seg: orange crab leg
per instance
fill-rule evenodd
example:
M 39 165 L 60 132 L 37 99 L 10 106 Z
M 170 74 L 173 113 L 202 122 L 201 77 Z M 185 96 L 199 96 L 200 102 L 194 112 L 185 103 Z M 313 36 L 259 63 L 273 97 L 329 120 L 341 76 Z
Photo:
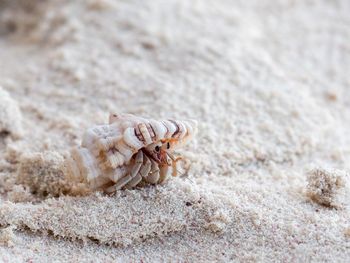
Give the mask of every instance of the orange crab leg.
M 176 165 L 178 161 L 183 159 L 183 157 L 177 157 L 176 159 L 172 159 L 172 175 L 173 177 L 177 176 L 177 167 Z

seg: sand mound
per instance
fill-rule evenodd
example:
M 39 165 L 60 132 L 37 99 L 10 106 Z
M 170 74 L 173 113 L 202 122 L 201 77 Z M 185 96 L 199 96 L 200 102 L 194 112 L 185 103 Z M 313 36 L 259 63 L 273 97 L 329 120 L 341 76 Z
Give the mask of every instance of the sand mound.
M 308 172 L 308 176 L 307 178 L 308 182 L 307 191 L 307 196 L 313 201 L 321 205 L 330 207 L 337 208 L 341 207 L 343 202 L 347 200 L 345 193 L 348 189 L 346 188 L 350 187 L 347 185 L 348 175 L 343 171 L 339 171 L 335 170 L 333 171 L 322 169 L 316 169 L 316 168 Z
M 0 225 L 10 224 L 20 228 L 28 228 L 33 231 L 48 232 L 56 236 L 82 240 L 91 239 L 103 243 L 126 246 L 154 237 L 158 238 L 190 228 L 201 229 L 207 229 L 214 232 L 220 232 L 224 230 L 226 225 L 230 220 L 218 210 L 219 204 L 214 205 L 206 200 L 207 198 L 189 183 L 177 180 L 164 187 L 152 187 L 145 191 L 135 190 L 118 192 L 117 196 L 109 197 L 98 194 L 87 197 L 64 197 L 57 199 L 48 199 L 36 205 L 28 204 L 16 204 L 8 203 L 1 206 L 0 211 Z
M 41 196 L 58 196 L 66 194 L 73 195 L 85 195 L 88 191 L 87 187 L 67 176 L 67 169 L 64 162 L 64 156 L 56 152 L 46 151 L 48 152 L 27 154 L 22 156 L 19 161 L 19 166 L 17 174 L 16 182 L 30 188 L 31 192 Z
M 14 227 L 12 226 L 8 226 L 8 227 L 0 229 L 0 245 L 3 245 L 9 247 L 14 246 L 15 239 L 16 239 L 14 234 L 13 231 Z
M 22 123 L 21 125 L 22 118 L 21 113 L 16 101 L 14 101 L 6 91 L 0 86 L 0 137 L 2 133 L 3 134 L 9 134 L 16 137 L 20 136 L 22 133 Z

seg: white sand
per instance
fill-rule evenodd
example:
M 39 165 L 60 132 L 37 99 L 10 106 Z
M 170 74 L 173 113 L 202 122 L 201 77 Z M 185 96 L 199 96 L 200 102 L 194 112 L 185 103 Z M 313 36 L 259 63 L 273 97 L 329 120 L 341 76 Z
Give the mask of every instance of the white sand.
M 282 261 L 287 262 L 324 261 L 343 262 L 350 258 L 350 224 L 349 177 L 346 172 L 350 170 L 350 30 L 349 1 L 266 1 L 197 1 L 175 0 L 134 1 L 110 0 L 46 1 L 5 0 L 0 3 L 0 211 L 0 261 L 21 262 L 31 259 L 35 262 L 60 261 L 107 262 L 128 260 L 134 262 L 177 261 L 185 262 L 232 261 Z M 175 178 L 165 185 L 121 192 L 111 197 L 99 194 L 83 197 L 62 196 L 58 198 L 40 198 L 14 181 L 23 155 L 28 157 L 48 151 L 64 153 L 79 142 L 84 129 L 94 124 L 107 122 L 109 112 L 126 112 L 158 118 L 169 117 L 197 119 L 200 123 L 198 137 L 181 151 L 192 163 L 189 179 Z M 320 167 L 312 173 L 322 175 L 319 180 L 306 172 L 315 166 Z M 22 114 L 11 114 L 18 104 Z

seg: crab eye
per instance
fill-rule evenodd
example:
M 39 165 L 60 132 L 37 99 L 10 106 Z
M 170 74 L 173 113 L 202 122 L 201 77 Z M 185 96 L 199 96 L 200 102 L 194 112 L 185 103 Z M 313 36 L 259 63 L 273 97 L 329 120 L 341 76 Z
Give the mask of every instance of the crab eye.
M 158 145 L 155 147 L 155 151 L 158 152 L 160 151 L 160 147 Z
M 170 143 L 168 141 L 167 145 L 167 149 L 170 149 Z

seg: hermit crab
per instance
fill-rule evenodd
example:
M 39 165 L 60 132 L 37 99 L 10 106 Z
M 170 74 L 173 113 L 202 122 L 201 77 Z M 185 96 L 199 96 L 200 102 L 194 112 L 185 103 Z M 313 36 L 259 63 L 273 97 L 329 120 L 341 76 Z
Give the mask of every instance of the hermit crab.
M 87 130 L 85 133 L 80 147 L 74 148 L 71 152 L 71 158 L 67 159 L 67 166 L 74 177 L 78 178 L 88 184 L 91 190 L 103 190 L 109 194 L 121 188 L 132 188 L 139 185 L 161 183 L 167 178 L 169 167 L 172 169 L 172 175 L 176 177 L 177 171 L 176 166 L 178 161 L 183 157 L 175 157 L 172 152 L 178 147 L 189 141 L 195 135 L 197 128 L 197 122 L 193 120 L 182 121 L 178 120 L 157 120 L 135 116 L 130 114 L 111 114 L 109 120 L 109 124 L 95 126 Z

